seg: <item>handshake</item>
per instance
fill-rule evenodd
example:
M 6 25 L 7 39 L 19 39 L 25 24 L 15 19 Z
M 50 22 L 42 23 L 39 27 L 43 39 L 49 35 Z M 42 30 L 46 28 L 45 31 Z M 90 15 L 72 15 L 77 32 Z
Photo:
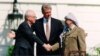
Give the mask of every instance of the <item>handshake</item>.
M 43 44 L 43 47 L 48 51 L 52 51 L 52 46 L 49 44 Z
M 47 44 L 43 44 L 43 47 L 48 51 L 54 51 L 58 49 L 59 47 L 59 43 L 57 43 L 53 45 Z M 14 31 L 12 31 L 8 33 L 9 38 L 13 39 L 14 37 L 15 39 L 16 35 Z

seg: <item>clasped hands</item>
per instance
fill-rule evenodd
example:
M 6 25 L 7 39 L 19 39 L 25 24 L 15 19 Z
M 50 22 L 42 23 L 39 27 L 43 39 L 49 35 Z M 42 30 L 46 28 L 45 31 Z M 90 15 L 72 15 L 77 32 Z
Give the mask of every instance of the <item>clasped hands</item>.
M 49 44 L 43 44 L 43 47 L 48 51 L 52 51 L 52 46 Z

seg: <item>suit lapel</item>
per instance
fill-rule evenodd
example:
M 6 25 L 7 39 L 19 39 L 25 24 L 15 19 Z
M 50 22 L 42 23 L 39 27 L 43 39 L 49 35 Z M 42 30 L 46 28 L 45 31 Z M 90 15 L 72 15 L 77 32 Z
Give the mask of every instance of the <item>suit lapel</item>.
M 43 22 L 43 18 L 41 18 L 41 20 L 39 24 L 40 26 L 39 25 L 40 29 L 42 35 L 43 33 L 43 35 L 46 40 L 46 35 L 45 34 Z
M 26 21 L 24 22 L 26 27 L 31 31 L 33 31 L 31 27 L 30 27 Z
M 41 25 L 42 23 L 41 28 L 43 31 L 42 32 L 44 36 L 45 34 L 43 22 L 43 17 L 41 23 Z
M 52 38 L 52 36 L 54 29 L 54 22 L 52 17 L 51 20 L 51 28 L 50 35 L 49 42 Z

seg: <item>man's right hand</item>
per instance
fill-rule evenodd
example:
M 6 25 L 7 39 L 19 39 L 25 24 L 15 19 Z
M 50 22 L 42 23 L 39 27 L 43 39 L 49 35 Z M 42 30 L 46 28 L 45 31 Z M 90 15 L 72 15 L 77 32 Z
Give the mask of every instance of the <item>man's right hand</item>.
M 8 33 L 8 37 L 11 38 L 15 38 L 16 36 L 15 32 L 13 31 L 11 31 Z
M 51 51 L 52 50 L 52 46 L 49 44 L 43 44 L 43 46 L 47 51 Z

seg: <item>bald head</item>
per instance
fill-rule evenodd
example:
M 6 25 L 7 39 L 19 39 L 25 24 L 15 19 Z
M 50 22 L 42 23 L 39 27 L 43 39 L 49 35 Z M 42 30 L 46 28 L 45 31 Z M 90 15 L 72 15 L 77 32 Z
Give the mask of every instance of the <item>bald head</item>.
M 27 10 L 25 14 L 25 21 L 30 21 L 28 22 L 34 23 L 36 18 L 36 15 L 34 11 L 32 10 Z

